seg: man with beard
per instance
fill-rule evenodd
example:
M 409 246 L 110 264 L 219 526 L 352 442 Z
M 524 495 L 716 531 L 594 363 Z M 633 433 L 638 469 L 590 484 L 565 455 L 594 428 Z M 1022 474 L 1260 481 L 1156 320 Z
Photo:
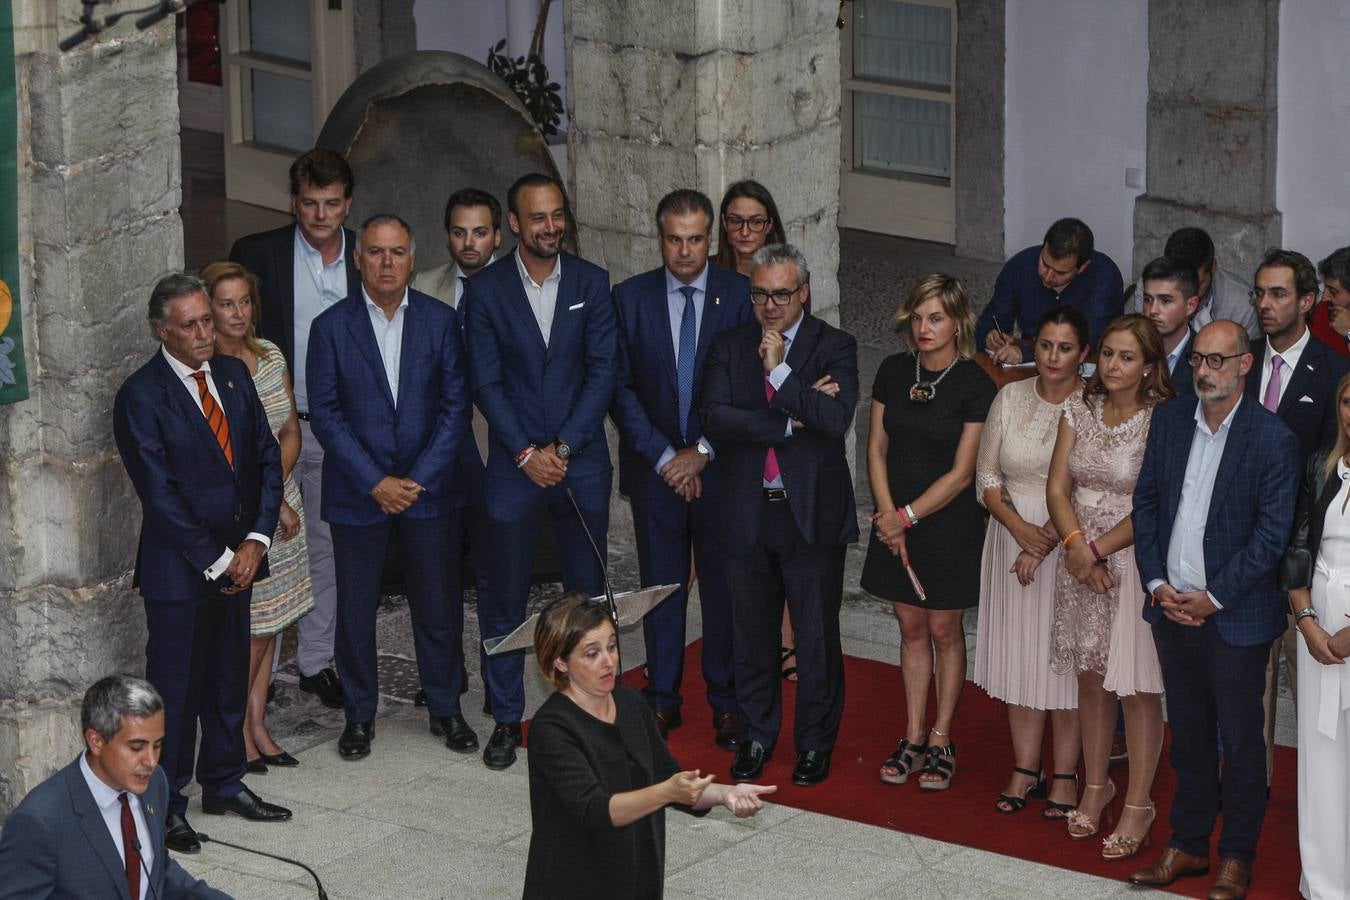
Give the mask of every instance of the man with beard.
M 1194 271 L 1165 257 L 1159 257 L 1150 262 L 1144 269 L 1141 278 L 1143 298 L 1141 310 L 1156 326 L 1162 339 L 1171 383 L 1178 396 L 1193 394 L 1192 373 L 1188 358 L 1193 333 L 1190 322 L 1199 305 L 1197 279 Z
M 603 421 L 615 392 L 617 351 L 615 315 L 606 271 L 561 249 L 569 218 L 564 192 L 555 177 L 533 172 L 518 179 L 508 191 L 508 225 L 520 241 L 510 259 L 488 267 L 470 279 L 462 297 L 474 400 L 489 425 L 489 449 L 484 487 L 486 519 L 484 558 L 475 562 L 485 570 L 479 596 L 479 623 L 484 638 L 508 634 L 524 620 L 533 557 L 543 519 L 552 520 L 560 549 L 563 589 L 597 595 L 603 588 L 603 572 L 586 538 L 589 530 L 604 554 L 612 472 Z M 488 768 L 505 769 L 516 761 L 524 709 L 523 660 L 519 653 L 484 659 L 483 671 L 496 728 L 482 754 Z
M 442 265 L 417 273 L 410 284 L 413 289 L 437 298 L 453 307 L 458 308 L 467 279 L 495 260 L 495 252 L 501 245 L 501 210 L 497 199 L 487 192 L 474 188 L 463 188 L 452 194 L 447 202 L 444 218 L 450 260 Z
M 1135 490 L 1132 518 L 1140 576 L 1149 594 L 1143 600 L 1143 615 L 1152 627 L 1165 682 L 1177 790 L 1170 812 L 1171 839 L 1158 861 L 1131 874 L 1132 883 L 1157 887 L 1208 872 L 1211 835 L 1222 800 L 1223 824 L 1218 843 L 1221 865 L 1208 897 L 1221 899 L 1245 897 L 1267 799 L 1262 735 L 1264 675 L 1271 645 L 1285 629 L 1286 598 L 1276 585 L 1276 571 L 1291 529 L 1301 461 L 1297 439 L 1287 426 L 1242 390 L 1254 363 L 1248 337 L 1239 324 L 1221 319 L 1198 331 L 1190 356 L 1197 402 L 1185 398 L 1156 408 Z M 1221 784 L 1216 728 L 1223 744 L 1223 775 Z

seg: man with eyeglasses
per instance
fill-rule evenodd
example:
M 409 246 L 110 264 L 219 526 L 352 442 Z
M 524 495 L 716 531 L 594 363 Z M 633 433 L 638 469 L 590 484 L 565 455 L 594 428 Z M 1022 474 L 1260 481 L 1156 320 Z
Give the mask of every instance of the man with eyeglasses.
M 1075 307 L 1088 318 L 1090 342 L 1094 349 L 1107 323 L 1121 314 L 1123 306 L 1123 285 L 1120 270 L 1108 256 L 1094 249 L 1094 237 L 1090 228 L 1078 218 L 1063 218 L 1050 225 L 1041 245 L 1026 248 L 1007 261 L 996 280 L 993 295 L 976 323 L 977 348 L 988 351 L 1001 364 L 1027 363 L 1034 358 L 1033 345 L 1037 325 L 1047 311 L 1064 303 Z
M 1261 736 L 1263 712 L 1260 700 L 1269 650 L 1285 629 L 1286 598 L 1276 585 L 1276 572 L 1291 530 L 1301 462 L 1297 438 L 1282 421 L 1243 391 L 1254 361 L 1246 332 L 1235 322 L 1219 319 L 1198 331 L 1189 357 L 1197 400 L 1182 398 L 1156 408 L 1132 502 L 1136 562 L 1148 594 L 1142 599 L 1143 617 L 1151 623 L 1164 678 L 1177 787 L 1170 814 L 1171 839 L 1158 860 L 1130 875 L 1136 885 L 1165 886 L 1182 877 L 1208 874 L 1211 836 L 1222 800 L 1223 824 L 1218 843 L 1220 865 L 1209 894 L 1212 899 L 1245 897 L 1268 794 Z M 1220 783 L 1220 752 L 1215 730 L 1223 739 L 1223 777 Z
M 663 734 L 681 724 L 681 684 L 684 664 L 687 590 L 692 558 L 697 560 L 703 639 L 701 659 L 716 744 L 733 751 L 742 729 L 735 695 L 731 600 L 725 581 L 724 556 L 710 534 L 718 513 L 714 494 L 719 472 L 714 446 L 704 437 L 694 402 L 702 383 L 701 372 L 713 335 L 752 319 L 748 280 L 738 273 L 708 264 L 714 210 L 708 197 L 698 191 L 683 189 L 669 192 L 657 205 L 656 221 L 664 265 L 624 281 L 613 289 L 618 322 L 619 376 L 611 414 L 621 436 L 619 455 L 620 491 L 631 499 L 642 586 L 675 582 L 681 588 L 644 618 L 647 680 L 644 692 Z
M 780 624 L 786 595 L 796 636 L 799 673 L 793 738 L 797 756 L 792 782 L 810 786 L 826 779 L 843 709 L 843 669 L 839 622 L 846 545 L 858 539 L 853 487 L 845 452 L 845 436 L 854 417 L 858 395 L 857 347 L 854 338 L 804 311 L 810 288 L 806 256 L 788 244 L 761 247 L 753 259 L 750 294 L 757 320 L 714 336 L 704 373 L 700 407 L 704 434 L 717 450 L 720 470 L 716 496 L 721 541 L 733 608 L 736 695 L 746 728 L 730 772 L 735 781 L 755 781 L 772 754 L 781 725 Z
M 1317 271 L 1307 257 L 1293 250 L 1273 249 L 1266 254 L 1256 272 L 1251 297 L 1264 338 L 1253 342 L 1252 352 L 1261 365 L 1260 378 L 1249 379 L 1247 395 L 1281 418 L 1298 438 L 1300 447 L 1299 467 L 1321 444 L 1335 441 L 1337 426 L 1335 386 L 1350 367 L 1350 362 L 1314 338 L 1306 322 L 1318 295 Z M 1291 627 L 1271 651 L 1265 699 L 1266 711 L 1267 783 L 1273 774 L 1275 719 L 1280 655 L 1285 656 L 1291 689 L 1297 696 L 1297 655 L 1295 630 Z

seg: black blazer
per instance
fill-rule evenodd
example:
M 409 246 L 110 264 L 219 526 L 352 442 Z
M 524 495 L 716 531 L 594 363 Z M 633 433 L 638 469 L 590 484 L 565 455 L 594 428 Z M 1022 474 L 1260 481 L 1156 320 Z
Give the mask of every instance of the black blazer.
M 1335 392 L 1337 383 L 1350 369 L 1350 361 L 1333 352 L 1312 334 L 1292 374 L 1286 373 L 1289 380 L 1276 413 L 1298 437 L 1302 462 L 1322 444 L 1334 444 L 1337 428 Z M 1252 341 L 1251 350 L 1254 357 L 1253 370 L 1247 377 L 1246 394 L 1261 403 L 1261 373 L 1267 346 L 1267 338 Z
M 293 372 L 306 361 L 294 359 L 294 243 L 297 225 L 290 224 L 276 229 L 244 236 L 238 239 L 230 250 L 229 259 L 242 265 L 257 277 L 262 302 L 257 331 L 259 335 L 278 345 L 281 349 L 289 370 Z M 361 283 L 354 261 L 356 234 L 344 227 L 347 277 L 347 294 L 358 290 Z
M 1176 367 L 1170 374 L 1169 379 L 1177 397 L 1194 396 L 1193 370 L 1189 363 L 1188 354 L 1194 350 L 1195 330 L 1192 328 L 1182 357 L 1177 362 Z
M 1306 462 L 1296 505 L 1294 521 L 1289 546 L 1282 560 L 1279 575 L 1279 588 L 1284 591 L 1310 587 L 1314 565 L 1320 544 L 1326 511 L 1340 490 L 1341 482 L 1332 468 L 1331 476 L 1325 475 L 1325 465 L 1335 445 L 1325 445 L 1309 456 Z
M 732 555 L 746 555 L 756 546 L 761 526 L 763 464 L 768 447 L 775 448 L 790 508 L 804 540 L 814 548 L 850 543 L 858 539 L 853 487 L 843 440 L 854 417 L 859 390 L 856 340 L 851 336 L 806 313 L 785 360 L 793 371 L 769 402 L 765 390 L 765 373 L 757 350 L 763 331 L 757 319 L 714 336 L 702 377 L 702 391 L 698 401 L 704 433 L 717 449 L 720 474 L 719 523 L 723 543 Z M 827 373 L 841 386 L 836 398 L 811 389 L 811 384 Z M 784 436 L 789 418 L 805 423 L 790 438 Z

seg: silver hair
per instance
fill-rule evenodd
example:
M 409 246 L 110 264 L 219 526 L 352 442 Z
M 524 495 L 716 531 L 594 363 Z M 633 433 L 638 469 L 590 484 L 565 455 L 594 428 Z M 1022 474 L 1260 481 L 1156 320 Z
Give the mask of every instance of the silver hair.
M 119 674 L 102 678 L 88 689 L 84 696 L 81 711 L 81 722 L 82 734 L 92 728 L 107 742 L 121 729 L 123 717 L 128 716 L 146 718 L 162 710 L 164 706 L 161 696 L 148 681 L 128 675 Z
M 172 272 L 161 277 L 154 286 L 148 305 L 148 319 L 152 325 L 161 324 L 167 322 L 167 306 L 170 301 L 199 292 L 210 299 L 205 282 L 193 275 L 183 272 Z
M 795 266 L 799 286 L 808 282 L 809 278 L 809 270 L 807 260 L 804 253 L 791 244 L 768 244 L 756 251 L 752 258 L 752 270 L 762 267 L 789 264 Z
M 359 255 L 362 251 L 364 235 L 370 228 L 381 225 L 396 224 L 400 226 L 408 236 L 410 253 L 415 255 L 416 247 L 416 240 L 410 225 L 403 219 L 397 215 L 390 213 L 376 213 L 365 220 L 356 231 L 356 239 L 355 252 Z

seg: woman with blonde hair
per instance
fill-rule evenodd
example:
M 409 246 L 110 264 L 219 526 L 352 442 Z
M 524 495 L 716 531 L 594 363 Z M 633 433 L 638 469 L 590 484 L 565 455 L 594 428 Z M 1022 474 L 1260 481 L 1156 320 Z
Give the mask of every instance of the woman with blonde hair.
M 266 773 L 269 766 L 292 767 L 300 763 L 276 744 L 264 723 L 277 635 L 314 608 L 304 527 L 304 512 L 293 470 L 300 454 L 301 439 L 290 379 L 283 354 L 277 346 L 256 336 L 255 329 L 260 313 L 260 297 L 255 276 L 236 262 L 220 261 L 209 264 L 200 273 L 206 283 L 215 327 L 215 352 L 240 358 L 250 369 L 271 429 L 280 446 L 284 484 L 283 500 L 278 525 L 268 555 L 269 577 L 254 583 L 250 607 L 251 641 L 248 696 L 244 724 L 244 741 L 249 772 Z
M 1056 673 L 1074 673 L 1077 678 L 1085 780 L 1078 808 L 1068 815 L 1067 832 L 1072 839 L 1085 839 L 1097 834 L 1104 819 L 1109 826 L 1117 788 L 1107 776 L 1118 698 L 1123 706 L 1130 778 L 1118 829 L 1103 840 L 1101 856 L 1110 860 L 1131 857 L 1146 843 L 1156 813 L 1150 795 L 1162 743 L 1162 674 L 1150 627 L 1141 616 L 1143 589 L 1133 554 L 1132 494 L 1142 461 L 1154 406 L 1175 395 L 1168 380 L 1165 350 L 1155 324 L 1137 313 L 1114 319 L 1103 332 L 1096 369 L 1081 393 L 1069 397 L 1060 422 L 1047 483 L 1047 507 L 1061 541 L 1062 555 L 1057 569 L 1051 664 Z
M 972 486 L 982 427 L 996 391 L 992 381 L 973 359 L 975 321 L 964 286 L 951 275 L 932 274 L 919 281 L 901 306 L 895 319 L 908 349 L 883 360 L 873 385 L 867 458 L 875 509 L 871 536 L 860 585 L 872 595 L 891 602 L 899 624 L 907 722 L 904 736 L 880 770 L 881 781 L 901 785 L 917 772 L 921 789 L 947 790 L 956 768 L 956 746 L 952 736 L 953 720 L 967 669 L 963 611 L 978 604 L 984 520 Z M 936 680 L 937 708 L 931 730 L 925 726 L 929 684 Z

